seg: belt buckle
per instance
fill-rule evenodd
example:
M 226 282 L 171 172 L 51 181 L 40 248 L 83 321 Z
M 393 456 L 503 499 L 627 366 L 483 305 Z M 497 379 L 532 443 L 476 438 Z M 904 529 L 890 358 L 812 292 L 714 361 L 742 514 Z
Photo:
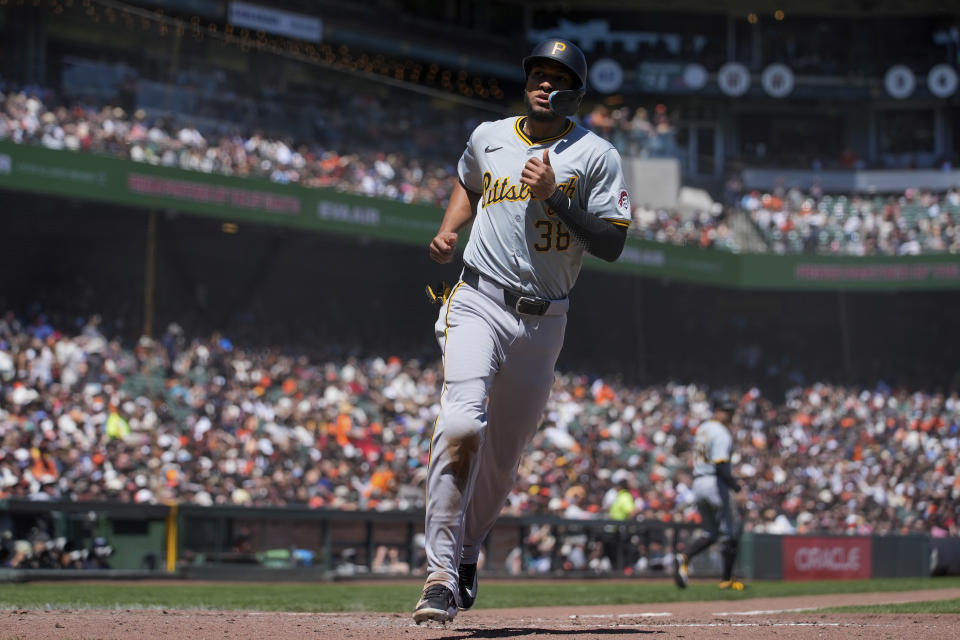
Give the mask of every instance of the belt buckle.
M 546 300 L 539 300 L 535 298 L 527 296 L 519 296 L 516 301 L 514 307 L 517 312 L 528 315 L 543 315 L 549 306 L 550 302 Z

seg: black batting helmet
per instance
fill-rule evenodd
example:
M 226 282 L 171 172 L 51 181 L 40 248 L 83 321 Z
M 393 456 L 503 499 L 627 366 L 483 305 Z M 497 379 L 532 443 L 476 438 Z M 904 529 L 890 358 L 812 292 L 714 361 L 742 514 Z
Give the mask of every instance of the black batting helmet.
M 576 45 L 567 40 L 557 38 L 545 40 L 536 45 L 530 54 L 522 60 L 525 77 L 529 76 L 530 69 L 537 60 L 551 60 L 563 64 L 580 83 L 573 89 L 585 89 L 587 74 L 587 64 L 583 53 Z
M 732 393 L 726 392 L 721 392 L 713 395 L 711 404 L 713 405 L 714 410 L 718 410 L 733 414 L 738 407 L 738 402 L 736 397 Z

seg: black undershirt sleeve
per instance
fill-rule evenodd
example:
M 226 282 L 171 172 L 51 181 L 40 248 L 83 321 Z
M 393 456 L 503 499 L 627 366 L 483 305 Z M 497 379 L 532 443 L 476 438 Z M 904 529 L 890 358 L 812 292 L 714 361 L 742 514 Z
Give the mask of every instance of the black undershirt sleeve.
M 735 492 L 739 492 L 741 488 L 740 483 L 733 477 L 729 461 L 715 464 L 715 469 L 718 477 L 722 478 L 726 482 L 727 486 Z
M 544 202 L 554 210 L 558 216 L 567 226 L 571 232 L 590 254 L 609 262 L 615 261 L 620 255 L 625 244 L 626 236 L 626 229 L 621 228 L 594 215 L 582 210 L 564 193 L 558 188 Z

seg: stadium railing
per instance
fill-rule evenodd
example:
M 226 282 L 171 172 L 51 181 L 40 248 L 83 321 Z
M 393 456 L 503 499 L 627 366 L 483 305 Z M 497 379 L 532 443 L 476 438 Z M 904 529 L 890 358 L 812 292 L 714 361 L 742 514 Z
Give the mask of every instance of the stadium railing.
M 302 507 L 262 507 L 175 505 L 145 505 L 103 502 L 44 502 L 10 498 L 0 503 L 0 529 L 8 528 L 14 538 L 26 538 L 29 531 L 48 531 L 51 540 L 68 539 L 73 547 L 82 547 L 95 537 L 106 538 L 113 550 L 109 564 L 111 575 L 126 576 L 150 571 L 188 577 L 262 579 L 304 578 L 321 579 L 419 574 L 425 561 L 422 542 L 423 512 L 340 511 Z M 667 570 L 674 542 L 695 529 L 695 524 L 640 521 L 574 520 L 545 516 L 500 517 L 485 545 L 485 571 L 503 575 L 654 575 Z M 395 548 L 406 571 L 376 567 L 379 547 Z M 580 545 L 585 565 L 564 567 L 572 549 Z M 20 571 L 20 578 L 36 573 Z M 53 575 L 42 569 L 39 575 Z
M 261 580 L 333 580 L 424 575 L 423 512 L 340 511 L 302 507 L 263 507 L 54 502 L 8 499 L 0 502 L 0 524 L 14 533 L 48 529 L 52 540 L 68 538 L 75 549 L 94 536 L 110 544 L 110 561 L 94 572 L 100 577 L 128 578 L 157 576 L 208 579 Z M 576 520 L 543 516 L 503 517 L 499 519 L 484 546 L 484 573 L 499 577 L 650 577 L 671 575 L 674 548 L 691 542 L 698 526 L 692 523 L 627 520 Z M 741 540 L 740 574 L 751 579 L 794 580 L 836 578 L 918 577 L 948 573 L 960 538 L 934 544 L 926 534 L 874 536 L 834 535 L 781 535 L 746 533 Z M 0 569 L 0 582 L 91 576 L 91 570 Z M 718 553 L 700 555 L 692 568 L 697 577 L 716 577 L 720 570 Z M 392 563 L 384 564 L 389 549 L 394 550 Z

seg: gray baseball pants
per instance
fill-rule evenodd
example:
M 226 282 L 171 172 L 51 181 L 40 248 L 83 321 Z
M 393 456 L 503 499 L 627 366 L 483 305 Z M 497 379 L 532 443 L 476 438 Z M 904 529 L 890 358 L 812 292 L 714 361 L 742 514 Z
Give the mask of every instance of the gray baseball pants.
M 537 429 L 554 380 L 554 368 L 561 349 L 566 325 L 567 299 L 552 303 L 544 316 L 523 315 L 505 305 L 502 288 L 481 277 L 476 288 L 460 281 L 442 307 L 434 329 L 443 354 L 444 378 L 440 409 L 432 438 L 427 480 L 425 538 L 428 572 L 426 583 L 444 583 L 457 595 L 458 564 L 477 562 L 483 542 L 494 523 L 515 481 L 520 456 Z

